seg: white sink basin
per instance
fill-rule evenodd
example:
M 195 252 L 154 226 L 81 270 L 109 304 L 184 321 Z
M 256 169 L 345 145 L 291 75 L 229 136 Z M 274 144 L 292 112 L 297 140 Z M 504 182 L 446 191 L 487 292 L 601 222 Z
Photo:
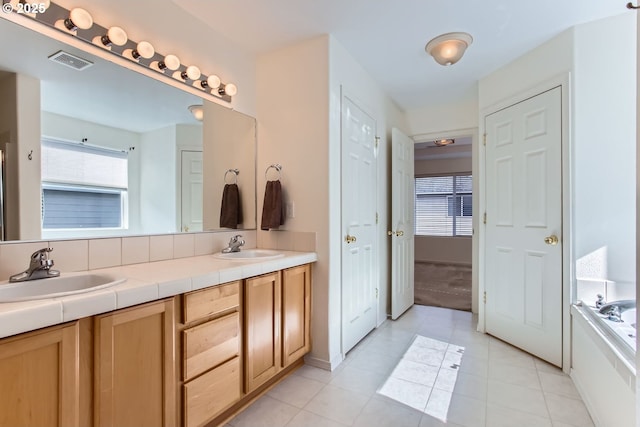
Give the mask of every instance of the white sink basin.
M 0 302 L 14 302 L 50 298 L 76 294 L 102 289 L 125 282 L 127 278 L 115 278 L 111 276 L 103 274 L 72 274 L 64 275 L 56 277 L 34 280 L 14 283 L 4 282 L 0 285 Z
M 252 260 L 257 261 L 261 261 L 283 257 L 284 255 L 282 252 L 274 250 L 264 249 L 246 249 L 238 252 L 224 253 L 220 252 L 212 255 L 215 257 L 222 259 L 243 261 Z

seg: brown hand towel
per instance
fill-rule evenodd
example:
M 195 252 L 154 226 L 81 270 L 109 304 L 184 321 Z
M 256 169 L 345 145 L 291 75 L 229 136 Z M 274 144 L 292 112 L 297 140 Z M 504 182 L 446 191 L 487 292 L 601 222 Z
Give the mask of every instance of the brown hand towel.
M 220 215 L 220 227 L 236 229 L 243 221 L 242 214 L 241 201 L 237 184 L 226 184 L 223 190 Z
M 284 209 L 281 184 L 279 180 L 274 181 L 267 181 L 265 191 L 261 225 L 261 229 L 265 230 L 277 228 L 284 223 Z

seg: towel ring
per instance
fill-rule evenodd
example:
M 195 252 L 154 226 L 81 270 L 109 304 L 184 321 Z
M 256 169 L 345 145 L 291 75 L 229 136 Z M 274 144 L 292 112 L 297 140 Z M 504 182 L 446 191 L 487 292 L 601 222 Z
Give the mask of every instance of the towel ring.
M 239 169 L 229 169 L 225 172 L 224 176 L 224 180 L 225 184 L 237 184 L 237 181 L 239 173 Z M 234 177 L 234 181 L 232 183 L 228 183 L 227 181 L 227 177 L 229 173 L 232 173 Z
M 266 168 L 265 173 L 265 179 L 269 180 L 268 179 L 267 175 L 270 169 L 274 169 L 277 171 L 278 175 L 277 179 L 279 180 L 281 176 L 282 165 L 278 164 L 272 164 Z

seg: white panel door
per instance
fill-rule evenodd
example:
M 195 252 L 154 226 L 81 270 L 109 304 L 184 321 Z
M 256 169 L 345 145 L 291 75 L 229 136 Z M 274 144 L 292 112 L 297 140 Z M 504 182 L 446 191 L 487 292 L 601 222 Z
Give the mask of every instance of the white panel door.
M 414 141 L 397 129 L 393 127 L 392 132 L 392 214 L 391 229 L 388 234 L 392 240 L 392 287 L 391 291 L 392 319 L 396 319 L 414 304 L 414 206 L 415 202 L 414 191 L 415 184 L 414 169 Z
M 375 144 L 376 122 L 347 97 L 343 97 L 342 106 L 342 163 L 341 167 L 342 193 L 342 349 L 344 354 L 377 326 L 377 282 L 376 205 L 377 171 Z
M 495 336 L 558 366 L 562 366 L 562 192 L 561 147 L 562 143 L 561 120 L 561 88 L 557 87 L 485 117 L 486 141 L 486 275 L 485 279 L 486 299 L 486 331 Z
M 203 163 L 201 151 L 181 151 L 181 217 L 182 225 L 181 230 L 185 232 L 203 231 Z

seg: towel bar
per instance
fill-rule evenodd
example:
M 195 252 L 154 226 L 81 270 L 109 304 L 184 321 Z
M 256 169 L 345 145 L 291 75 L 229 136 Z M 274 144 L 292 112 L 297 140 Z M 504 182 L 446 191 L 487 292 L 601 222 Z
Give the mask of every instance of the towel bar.
M 277 179 L 279 180 L 281 175 L 282 165 L 278 164 L 272 164 L 266 168 L 265 173 L 265 179 L 269 180 L 268 179 L 267 175 L 269 170 L 273 168 L 274 169 L 278 172 L 278 176 Z
M 225 184 L 237 184 L 237 179 L 240 172 L 239 169 L 229 169 L 225 172 L 224 176 L 224 180 Z M 232 183 L 228 183 L 227 180 L 227 176 L 230 172 L 231 173 L 234 175 L 234 180 Z

